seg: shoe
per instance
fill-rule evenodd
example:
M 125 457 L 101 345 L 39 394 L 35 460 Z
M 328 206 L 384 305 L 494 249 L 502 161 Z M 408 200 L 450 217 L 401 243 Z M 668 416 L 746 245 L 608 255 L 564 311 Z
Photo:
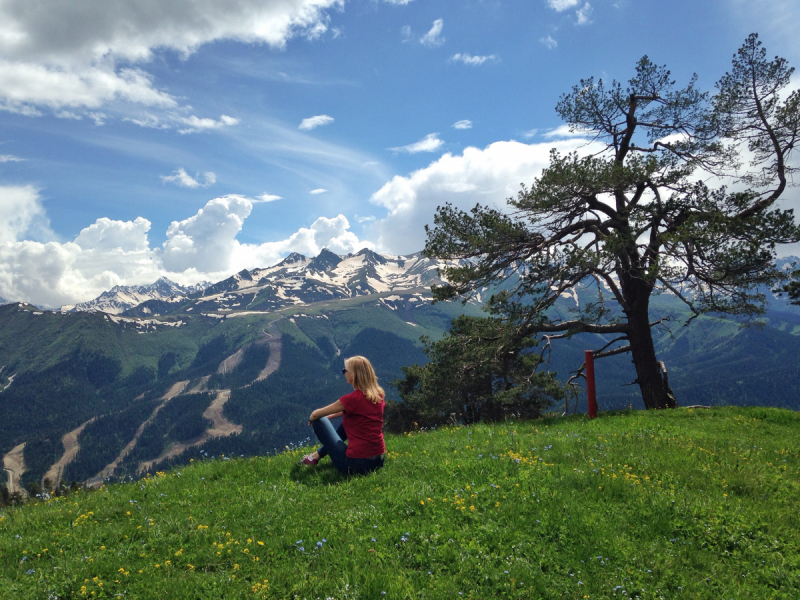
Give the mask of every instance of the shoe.
M 304 456 L 302 460 L 300 460 L 298 464 L 308 466 L 315 466 L 319 461 L 319 459 L 314 459 L 312 453 L 308 455 Z

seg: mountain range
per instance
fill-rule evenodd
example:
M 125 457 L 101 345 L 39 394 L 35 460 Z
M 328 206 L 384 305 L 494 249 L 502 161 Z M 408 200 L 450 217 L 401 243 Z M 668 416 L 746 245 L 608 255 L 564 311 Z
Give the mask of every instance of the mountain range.
M 61 307 L 61 312 L 67 313 L 74 312 L 102 312 L 112 314 L 119 314 L 146 301 L 154 300 L 177 301 L 181 298 L 200 292 L 211 285 L 208 281 L 189 286 L 183 286 L 172 281 L 165 277 L 161 277 L 154 284 L 138 286 L 116 286 L 92 300 L 74 305 L 65 305 Z
M 310 410 L 328 403 L 348 390 L 340 373 L 343 356 L 369 355 L 390 398 L 397 399 L 391 381 L 401 376 L 401 367 L 426 360 L 419 337 L 439 338 L 457 314 L 481 315 L 481 295 L 469 303 L 431 303 L 430 285 L 440 282 L 437 262 L 418 255 L 386 256 L 367 250 L 343 257 L 325 250 L 314 258 L 293 253 L 272 267 L 242 271 L 218 283 L 184 287 L 163 278 L 151 286 L 116 287 L 92 301 L 50 312 L 19 302 L 0 306 L 0 452 L 6 459 L 10 480 L 22 485 L 49 479 L 99 482 L 103 478 L 132 476 L 211 454 L 259 455 L 308 437 L 307 418 Z M 768 311 L 760 326 L 705 315 L 683 328 L 689 310 L 671 293 L 652 297 L 652 318 L 671 317 L 654 335 L 658 356 L 667 363 L 671 384 L 681 404 L 759 404 L 800 408 L 800 367 L 795 367 L 800 348 L 800 309 L 767 290 Z M 641 405 L 629 356 L 620 355 L 596 362 L 598 398 L 601 410 Z M 595 337 L 579 335 L 556 344 L 547 355 L 550 367 L 564 381 L 583 361 L 583 350 L 604 345 Z M 569 319 L 597 297 L 593 282 L 560 297 L 551 317 Z M 582 390 L 569 403 L 570 409 L 586 406 Z M 787 269 L 796 258 L 781 262 Z

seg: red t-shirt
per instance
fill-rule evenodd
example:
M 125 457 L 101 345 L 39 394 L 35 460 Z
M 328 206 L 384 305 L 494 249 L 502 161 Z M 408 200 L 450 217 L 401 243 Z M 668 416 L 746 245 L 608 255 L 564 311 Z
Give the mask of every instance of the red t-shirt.
M 383 424 L 384 400 L 374 404 L 367 399 L 361 390 L 354 390 L 353 392 L 344 396 L 339 399 L 344 407 L 344 413 L 342 423 L 348 438 L 348 444 L 346 455 L 350 458 L 368 458 L 386 453 L 382 430 Z

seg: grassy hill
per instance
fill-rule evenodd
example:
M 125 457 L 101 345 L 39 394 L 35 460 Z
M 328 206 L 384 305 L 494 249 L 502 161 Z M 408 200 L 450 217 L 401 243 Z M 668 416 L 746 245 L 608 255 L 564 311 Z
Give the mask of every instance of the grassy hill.
M 387 467 L 373 475 L 343 480 L 329 464 L 307 469 L 294 464 L 306 449 L 292 448 L 277 456 L 248 458 L 219 457 L 138 481 L 0 511 L 0 598 L 311 598 L 800 598 L 800 519 L 796 510 L 800 482 L 800 414 L 782 409 L 724 408 L 604 414 L 594 422 L 578 417 L 422 431 L 387 438 Z

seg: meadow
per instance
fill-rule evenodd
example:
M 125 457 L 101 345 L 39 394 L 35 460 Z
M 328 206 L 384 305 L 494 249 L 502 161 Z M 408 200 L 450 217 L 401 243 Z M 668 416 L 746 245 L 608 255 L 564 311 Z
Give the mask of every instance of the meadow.
M 454 426 L 387 437 L 387 466 L 375 474 L 345 480 L 327 462 L 311 469 L 295 464 L 308 447 L 290 447 L 280 455 L 258 458 L 211 457 L 146 479 L 0 510 L 0 598 L 301 598 L 305 599 L 502 598 L 800 598 L 800 520 L 797 509 L 800 461 L 800 415 L 784 409 L 728 407 L 606 413 L 591 421 L 581 416 L 470 426 Z

